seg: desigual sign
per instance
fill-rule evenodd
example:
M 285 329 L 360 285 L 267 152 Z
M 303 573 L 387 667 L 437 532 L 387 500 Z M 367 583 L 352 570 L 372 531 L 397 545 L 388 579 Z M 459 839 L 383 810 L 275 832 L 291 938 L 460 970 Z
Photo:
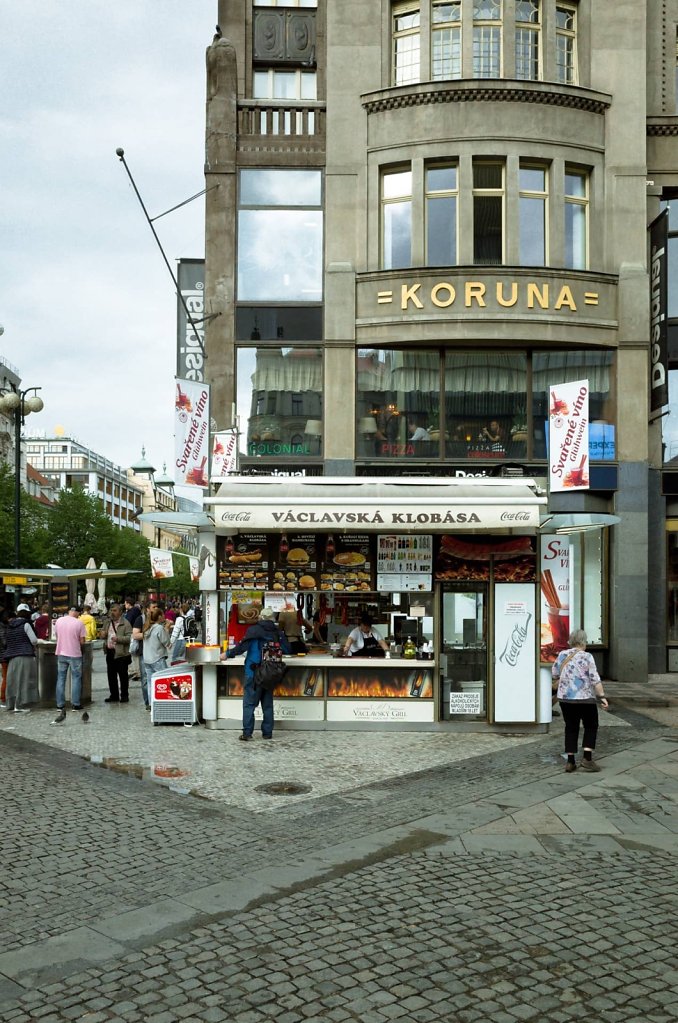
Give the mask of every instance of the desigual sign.
M 514 308 L 522 311 L 545 310 L 575 313 L 583 306 L 597 306 L 599 302 L 599 293 L 567 284 L 553 285 L 545 282 L 500 280 L 488 282 L 474 280 L 440 281 L 431 284 L 420 282 L 401 284 L 399 288 L 377 292 L 377 305 L 392 305 L 405 312 L 438 309 L 486 309 L 490 312 Z

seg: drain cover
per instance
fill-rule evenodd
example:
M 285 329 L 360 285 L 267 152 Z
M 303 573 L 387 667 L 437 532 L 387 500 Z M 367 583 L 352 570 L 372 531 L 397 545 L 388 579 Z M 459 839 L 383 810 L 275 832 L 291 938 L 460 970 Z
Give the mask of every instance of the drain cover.
M 312 791 L 312 786 L 294 782 L 286 782 L 285 781 L 256 786 L 255 791 L 265 794 L 274 795 L 291 795 L 304 794 Z

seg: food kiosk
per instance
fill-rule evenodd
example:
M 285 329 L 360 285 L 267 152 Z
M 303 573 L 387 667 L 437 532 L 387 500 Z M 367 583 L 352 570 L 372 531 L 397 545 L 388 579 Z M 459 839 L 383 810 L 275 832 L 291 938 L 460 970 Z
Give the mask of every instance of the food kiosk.
M 213 497 L 204 498 L 207 523 L 199 530 L 206 644 L 224 649 L 237 641 L 265 604 L 277 610 L 296 609 L 302 618 L 327 627 L 327 643 L 310 642 L 307 654 L 288 658 L 289 672 L 275 695 L 277 728 L 383 729 L 505 728 L 507 724 L 544 729 L 551 718 L 550 684 L 540 669 L 538 533 L 546 499 L 535 481 L 527 479 L 434 479 L 230 477 Z M 201 665 L 203 716 L 209 728 L 239 729 L 242 717 L 243 657 Z M 383 659 L 341 656 L 345 635 L 367 613 L 390 648 Z

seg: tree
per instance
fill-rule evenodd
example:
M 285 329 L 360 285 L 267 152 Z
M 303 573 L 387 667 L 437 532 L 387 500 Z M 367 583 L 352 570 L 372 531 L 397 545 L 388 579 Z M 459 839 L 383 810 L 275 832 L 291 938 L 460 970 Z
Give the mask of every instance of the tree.
M 50 560 L 48 538 L 45 527 L 50 511 L 41 505 L 21 488 L 20 499 L 21 516 L 20 521 L 20 552 L 22 568 L 33 568 L 44 567 L 46 561 Z M 3 462 L 0 466 L 0 567 L 14 567 L 15 507 L 15 477 L 9 466 Z
M 50 514 L 47 528 L 50 550 L 50 560 L 65 568 L 84 568 L 92 556 L 98 564 L 103 560 L 109 565 L 109 558 L 114 547 L 117 529 L 105 514 L 97 497 L 88 493 L 81 487 L 76 487 L 71 490 L 62 490 Z

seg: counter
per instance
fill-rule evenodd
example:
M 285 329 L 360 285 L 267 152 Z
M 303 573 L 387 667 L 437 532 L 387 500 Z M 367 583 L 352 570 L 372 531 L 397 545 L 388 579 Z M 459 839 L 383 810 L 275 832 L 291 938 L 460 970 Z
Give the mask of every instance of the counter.
M 283 657 L 290 670 L 275 690 L 275 722 L 283 727 L 356 727 L 383 724 L 434 722 L 434 695 L 435 661 L 397 658 L 333 657 L 327 653 Z M 212 675 L 215 695 L 211 719 L 209 712 L 210 700 L 205 698 L 203 710 L 208 727 L 238 728 L 241 724 L 245 657 L 239 656 L 215 665 L 203 666 L 203 692 L 210 684 Z

